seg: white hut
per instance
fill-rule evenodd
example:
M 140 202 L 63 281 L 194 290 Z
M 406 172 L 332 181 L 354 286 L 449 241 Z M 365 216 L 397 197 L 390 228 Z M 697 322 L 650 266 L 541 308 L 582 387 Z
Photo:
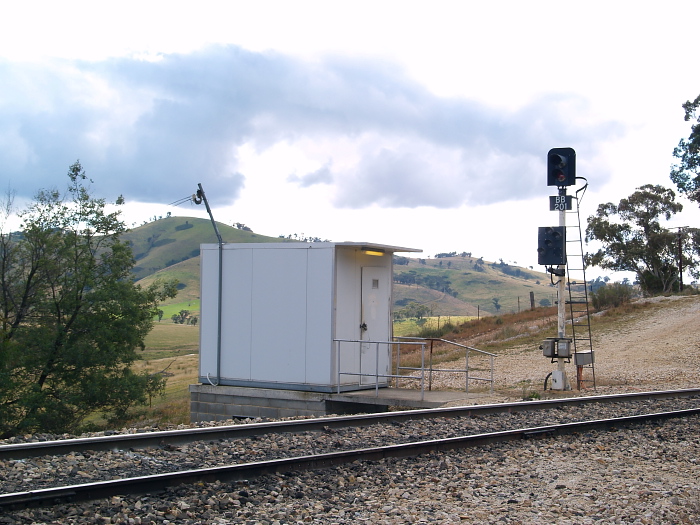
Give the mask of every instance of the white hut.
M 392 256 L 394 252 L 418 252 L 422 250 L 370 243 L 344 242 L 328 243 L 275 243 L 207 244 L 201 246 L 201 305 L 199 382 L 203 384 L 282 389 L 320 392 L 345 391 L 386 385 L 387 379 L 378 376 L 389 374 L 390 364 L 390 345 L 353 344 L 342 349 L 341 376 L 338 375 L 337 340 L 390 341 L 392 337 Z M 361 355 L 374 352 L 371 357 Z

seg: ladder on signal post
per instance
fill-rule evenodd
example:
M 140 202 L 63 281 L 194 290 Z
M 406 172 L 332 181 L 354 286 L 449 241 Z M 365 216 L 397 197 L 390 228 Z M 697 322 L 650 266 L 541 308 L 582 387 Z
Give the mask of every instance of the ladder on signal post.
M 595 355 L 593 350 L 589 301 L 588 293 L 589 285 L 586 279 L 584 254 L 580 215 L 580 193 L 585 192 L 586 186 L 578 190 L 573 198 L 576 202 L 574 210 L 566 211 L 567 215 L 575 215 L 575 220 L 566 220 L 566 241 L 568 304 L 574 354 L 574 361 L 577 372 L 577 389 L 580 390 L 590 383 L 596 389 L 595 370 Z

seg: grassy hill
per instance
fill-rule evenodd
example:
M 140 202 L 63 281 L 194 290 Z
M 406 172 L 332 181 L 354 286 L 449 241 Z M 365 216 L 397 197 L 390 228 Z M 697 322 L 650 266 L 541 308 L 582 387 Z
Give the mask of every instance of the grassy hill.
M 395 297 L 399 306 L 410 300 L 433 307 L 433 315 L 476 315 L 476 308 L 482 314 L 512 313 L 530 308 L 530 292 L 534 293 L 535 306 L 540 306 L 540 301 L 546 300 L 553 305 L 556 299 L 556 289 L 551 286 L 549 276 L 545 273 L 506 264 L 501 262 L 495 263 L 471 257 L 454 256 L 435 259 L 401 258 L 408 263 L 394 266 L 395 281 L 403 284 L 395 285 Z M 425 295 L 425 288 L 429 288 L 432 296 Z M 500 308 L 495 306 L 495 298 Z M 410 284 L 413 280 L 417 284 Z
M 181 262 L 199 256 L 200 243 L 218 243 L 211 221 L 205 219 L 182 217 L 168 217 L 142 225 L 124 234 L 123 239 L 130 243 L 137 262 L 133 272 L 135 280 L 139 280 L 165 268 L 171 267 Z M 237 229 L 220 223 L 216 224 L 225 243 L 266 242 L 290 242 L 279 238 L 260 235 L 252 232 Z M 197 281 L 200 276 L 197 270 Z
M 476 306 L 468 302 L 468 299 L 464 301 L 449 294 L 428 288 L 424 286 L 399 284 L 394 282 L 393 292 L 395 309 L 399 309 L 411 302 L 415 302 L 419 304 L 426 305 L 430 310 L 429 316 L 442 316 L 447 315 L 470 316 L 476 316 L 480 313 Z
M 454 256 L 436 259 L 398 258 L 395 268 L 394 301 L 397 309 L 413 301 L 428 306 L 434 316 L 458 315 L 469 316 L 516 312 L 530 308 L 530 292 L 534 292 L 536 306 L 544 299 L 554 304 L 556 294 L 547 274 L 502 263 L 494 263 L 471 257 Z M 197 312 L 199 308 L 199 244 L 218 242 L 209 220 L 183 217 L 170 217 L 149 223 L 131 231 L 124 236 L 132 245 L 137 262 L 133 277 L 147 285 L 158 277 L 178 279 L 180 291 L 177 297 L 166 304 L 166 319 L 181 309 Z M 265 236 L 217 224 L 225 242 L 295 242 L 288 240 Z M 494 298 L 501 308 L 496 308 Z

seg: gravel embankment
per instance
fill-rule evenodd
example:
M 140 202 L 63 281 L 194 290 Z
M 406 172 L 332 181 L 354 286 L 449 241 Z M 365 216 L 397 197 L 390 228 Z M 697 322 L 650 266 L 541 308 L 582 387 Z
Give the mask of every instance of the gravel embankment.
M 700 296 L 673 296 L 644 299 L 639 302 L 653 303 L 651 307 L 626 315 L 624 319 L 603 330 L 593 328 L 593 345 L 596 360 L 595 369 L 598 391 L 586 390 L 586 395 L 699 387 L 700 383 Z M 550 362 L 535 345 L 521 345 L 515 337 L 510 348 L 499 352 L 495 362 L 496 395 L 478 402 L 485 403 L 517 400 L 514 396 L 525 390 L 542 391 L 544 380 L 548 373 L 556 369 L 557 365 Z M 463 388 L 463 376 L 456 374 L 437 374 L 432 387 L 439 390 Z M 488 361 L 470 356 L 470 364 L 488 371 Z M 567 364 L 566 369 L 569 380 L 575 389 L 576 371 L 573 364 Z M 542 333 L 543 338 L 555 335 L 556 328 L 551 328 Z M 460 343 L 480 348 L 479 341 L 467 340 Z M 463 363 L 439 365 L 445 368 L 463 368 Z M 531 330 L 539 331 L 541 327 L 533 325 Z
M 496 518 L 506 523 L 532 523 L 553 520 L 560 523 L 636 523 L 632 521 L 611 521 L 602 509 L 624 501 L 642 505 L 654 501 L 654 512 L 667 512 L 674 524 L 683 514 L 687 496 L 694 495 L 698 504 L 696 456 L 700 445 L 696 428 L 698 418 L 610 433 L 591 433 L 581 436 L 492 446 L 411 459 L 386 461 L 287 476 L 266 477 L 244 485 L 216 484 L 211 486 L 181 488 L 162 495 L 118 498 L 107 501 L 60 506 L 50 509 L 14 511 L 0 519 L 0 523 L 298 523 L 355 523 L 363 520 L 373 523 L 451 522 L 478 523 Z M 200 442 L 173 448 L 85 453 L 0 462 L 0 491 L 9 492 L 172 471 L 421 440 L 624 415 L 697 407 L 699 398 L 612 404 L 595 404 L 583 407 L 392 424 L 216 442 Z M 662 514 L 653 514 L 655 524 Z
M 81 523 L 282 524 L 313 523 L 336 524 L 365 523 L 381 524 L 434 523 L 590 524 L 597 523 L 662 524 L 699 523 L 700 511 L 698 417 L 658 425 L 654 424 L 611 432 L 594 432 L 551 439 L 493 445 L 415 458 L 367 463 L 297 474 L 269 476 L 246 483 L 219 483 L 174 489 L 160 495 L 119 497 L 87 503 L 61 505 L 47 509 L 29 509 L 10 512 L 0 518 L 0 523 Z
M 700 407 L 700 398 L 674 399 L 606 404 L 597 403 L 576 407 L 487 415 L 475 417 L 446 418 L 377 424 L 368 427 L 328 429 L 324 432 L 311 432 L 258 436 L 237 440 L 201 441 L 185 445 L 136 450 L 79 452 L 61 456 L 49 456 L 16 460 L 0 460 L 0 493 L 20 492 L 43 488 L 177 471 L 332 452 L 382 446 L 538 426 Z

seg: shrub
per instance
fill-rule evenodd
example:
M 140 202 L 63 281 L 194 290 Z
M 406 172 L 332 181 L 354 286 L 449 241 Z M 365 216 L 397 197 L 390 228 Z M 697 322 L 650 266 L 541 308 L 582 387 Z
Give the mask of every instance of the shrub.
M 429 338 L 442 338 L 446 334 L 451 332 L 456 328 L 451 322 L 447 322 L 439 328 L 433 327 L 432 328 L 428 327 L 424 328 L 419 332 L 418 337 Z
M 630 301 L 634 294 L 633 288 L 631 285 L 620 283 L 608 284 L 599 288 L 599 289 L 591 294 L 592 302 L 594 309 L 598 311 L 611 307 L 617 307 Z

